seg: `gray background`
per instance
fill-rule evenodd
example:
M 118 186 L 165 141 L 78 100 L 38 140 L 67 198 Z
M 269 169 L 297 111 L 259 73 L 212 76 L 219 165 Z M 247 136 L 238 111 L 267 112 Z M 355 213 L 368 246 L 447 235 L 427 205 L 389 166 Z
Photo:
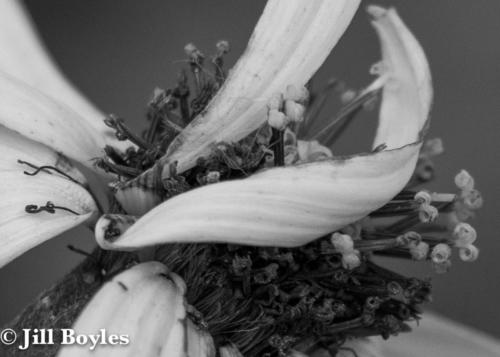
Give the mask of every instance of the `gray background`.
M 500 44 L 498 39 L 500 32 L 500 0 L 423 0 L 378 2 L 395 5 L 422 43 L 430 60 L 436 91 L 431 137 L 441 136 L 445 143 L 446 153 L 437 160 L 439 178 L 430 188 L 439 189 L 451 188 L 454 174 L 464 167 L 472 173 L 484 195 L 486 203 L 479 215 L 472 223 L 479 231 L 481 254 L 479 261 L 472 264 L 457 262 L 450 273 L 437 276 L 426 264 L 404 264 L 398 261 L 388 263 L 393 267 L 422 276 L 432 275 L 435 284 L 433 309 L 500 337 L 500 289 L 499 284 L 500 224 L 499 165 L 498 142 L 500 111 Z M 184 44 L 193 40 L 205 52 L 210 53 L 216 41 L 223 38 L 231 42 L 233 50 L 229 57 L 229 63 L 233 63 L 242 52 L 265 1 L 201 0 L 138 1 L 126 0 L 28 0 L 27 4 L 50 50 L 68 76 L 103 110 L 123 115 L 137 128 L 141 128 L 145 104 L 154 86 L 171 86 L 181 65 Z M 42 289 L 48 287 L 82 258 L 64 247 L 70 243 L 85 249 L 92 249 L 92 237 L 84 229 L 75 229 L 26 254 L 0 271 L 0 324 L 7 321 Z M 379 58 L 378 44 L 365 14 L 361 9 L 342 40 L 319 72 L 317 84 L 335 75 L 356 87 L 368 83 L 368 67 Z M 348 134 L 334 149 L 338 154 L 368 149 L 373 135 L 373 119 L 357 120 Z

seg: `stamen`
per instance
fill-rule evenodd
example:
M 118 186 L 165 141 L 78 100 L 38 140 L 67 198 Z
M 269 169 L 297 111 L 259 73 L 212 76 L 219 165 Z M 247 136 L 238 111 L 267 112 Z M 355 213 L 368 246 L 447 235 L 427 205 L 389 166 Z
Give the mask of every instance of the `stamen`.
M 215 75 L 216 81 L 219 86 L 224 82 L 226 75 L 223 67 L 224 65 L 223 57 L 230 51 L 230 47 L 229 42 L 225 40 L 221 40 L 216 43 L 217 54 L 212 58 L 212 62 L 215 68 Z
M 435 264 L 442 264 L 449 260 L 451 256 L 451 249 L 449 245 L 442 243 L 440 243 L 433 247 L 430 257 Z
M 173 94 L 179 101 L 180 107 L 181 116 L 183 121 L 186 125 L 190 122 L 191 118 L 189 106 L 188 99 L 190 92 L 189 87 L 187 83 L 187 75 L 183 69 L 179 75 L 177 82 L 177 87 L 174 89 Z
M 461 190 L 464 191 L 468 191 L 473 189 L 474 187 L 474 180 L 472 176 L 465 170 L 461 170 L 455 177 L 454 181 L 456 186 Z
M 329 124 L 324 127 L 317 133 L 313 135 L 312 139 L 317 139 L 323 135 L 328 134 L 323 141 L 326 143 L 333 142 L 344 132 L 348 125 L 359 111 L 363 108 L 363 105 L 377 97 L 380 90 L 378 89 L 368 92 L 364 92 L 351 102 L 343 107 L 337 115 Z M 342 126 L 335 131 L 331 130 L 330 129 L 344 119 L 346 119 Z
M 470 224 L 463 222 L 459 222 L 455 227 L 453 231 L 453 236 L 455 239 L 455 246 L 460 247 L 465 247 L 475 242 L 477 238 L 477 234 L 474 228 Z
M 470 244 L 459 249 L 459 256 L 462 261 L 467 262 L 471 262 L 476 261 L 479 255 L 479 249 L 475 246 L 471 244 Z
M 34 176 L 40 173 L 41 172 L 50 173 L 50 171 L 54 171 L 68 179 L 73 182 L 79 185 L 83 186 L 82 183 L 73 178 L 69 175 L 63 171 L 53 166 L 47 165 L 41 166 L 37 166 L 25 161 L 21 160 L 17 160 L 18 163 L 27 165 L 35 170 L 34 172 L 30 172 L 24 171 L 23 173 L 26 175 L 30 176 Z
M 129 140 L 141 148 L 145 150 L 151 150 L 154 148 L 150 144 L 137 135 L 130 129 L 124 124 L 123 118 L 118 117 L 113 114 L 109 114 L 107 118 L 104 119 L 104 122 L 107 126 L 116 130 L 115 134 L 118 140 Z
M 48 201 L 47 202 L 44 206 L 39 206 L 34 204 L 26 205 L 25 208 L 26 213 L 35 214 L 42 212 L 46 212 L 51 214 L 55 214 L 57 209 L 63 210 L 72 213 L 76 215 L 80 215 L 80 214 L 66 207 L 54 205 L 52 202 Z

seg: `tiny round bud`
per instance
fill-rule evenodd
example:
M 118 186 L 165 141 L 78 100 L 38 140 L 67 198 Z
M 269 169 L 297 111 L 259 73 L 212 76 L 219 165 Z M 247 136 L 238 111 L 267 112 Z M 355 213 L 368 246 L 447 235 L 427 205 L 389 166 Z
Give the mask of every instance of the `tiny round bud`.
M 451 255 L 451 249 L 449 245 L 443 243 L 439 243 L 441 244 L 438 244 L 432 249 L 431 256 L 432 261 L 437 264 L 441 264 L 450 259 Z
M 412 243 L 417 244 L 421 242 L 422 238 L 420 234 L 414 231 L 410 231 L 406 232 L 402 235 L 398 237 L 397 238 L 400 244 L 403 245 L 408 245 Z
M 274 110 L 274 109 L 269 111 L 268 116 L 268 122 L 269 126 L 275 129 L 280 130 L 285 130 L 289 122 L 289 120 L 285 114 L 277 110 Z
M 285 101 L 284 110 L 285 114 L 289 117 L 291 121 L 296 122 L 300 122 L 303 120 L 305 112 L 305 108 L 303 105 L 291 100 L 287 100 Z
M 421 222 L 425 223 L 429 223 L 435 221 L 438 216 L 439 212 L 437 208 L 431 205 L 427 204 L 422 204 L 419 209 L 419 218 Z
M 286 88 L 284 98 L 285 100 L 289 100 L 302 104 L 306 103 L 309 97 L 309 92 L 307 88 L 303 86 L 299 86 L 299 87 L 292 85 L 288 85 Z
M 476 210 L 481 208 L 483 204 L 483 199 L 481 194 L 478 190 L 474 189 L 472 189 L 463 192 L 462 196 L 464 204 L 466 207 L 472 210 Z
M 352 253 L 354 250 L 354 244 L 353 239 L 349 235 L 336 232 L 332 234 L 331 239 L 330 239 L 332 244 L 337 251 L 344 254 L 345 253 Z
M 418 204 L 423 205 L 423 204 L 428 205 L 432 202 L 432 198 L 429 192 L 425 191 L 421 191 L 417 192 L 414 198 L 414 199 Z
M 230 46 L 228 41 L 224 40 L 221 40 L 216 43 L 216 45 L 217 51 L 221 54 L 225 54 L 229 52 L 230 50 Z
M 283 105 L 283 96 L 282 94 L 277 92 L 278 93 L 274 93 L 270 98 L 267 104 L 269 110 L 281 110 Z
M 361 261 L 359 255 L 356 250 L 354 252 L 342 255 L 342 264 L 345 269 L 351 270 L 356 268 L 360 266 L 361 265 Z
M 427 258 L 430 249 L 428 244 L 425 242 L 421 242 L 417 243 L 411 243 L 409 246 L 409 250 L 412 257 L 414 259 L 418 261 L 424 260 Z
M 474 243 L 477 238 L 477 234 L 474 228 L 470 224 L 463 222 L 459 222 L 455 227 L 453 231 L 453 235 L 455 239 L 455 245 L 459 247 L 464 247 L 473 243 Z
M 467 262 L 471 262 L 476 261 L 479 255 L 479 249 L 475 246 L 471 244 L 460 248 L 459 252 L 459 256 L 462 261 Z
M 474 180 L 472 176 L 465 170 L 461 170 L 455 177 L 454 181 L 456 186 L 461 190 L 468 191 L 473 189 L 474 187 Z

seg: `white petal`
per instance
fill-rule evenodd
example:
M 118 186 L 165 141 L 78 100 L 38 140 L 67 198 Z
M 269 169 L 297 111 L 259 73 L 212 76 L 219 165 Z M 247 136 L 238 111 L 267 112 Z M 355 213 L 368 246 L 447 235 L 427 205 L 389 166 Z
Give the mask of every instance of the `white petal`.
M 423 49 L 413 35 L 399 17 L 394 9 L 387 10 L 377 6 L 370 6 L 366 9 L 373 18 L 372 23 L 377 32 L 380 39 L 382 52 L 382 75 L 387 77 L 383 90 L 383 99 L 380 110 L 380 120 L 373 148 L 385 143 L 388 149 L 397 148 L 420 139 L 421 130 L 427 121 L 432 99 L 433 92 L 429 67 Z
M 57 68 L 40 41 L 29 19 L 24 12 L 19 0 L 1 0 L 0 5 L 0 70 L 23 81 L 33 87 L 65 104 L 76 112 L 93 127 L 97 135 L 106 137 L 107 142 L 116 146 L 123 146 L 124 144 L 117 141 L 112 132 L 103 122 L 104 115 L 98 110 L 70 84 Z
M 287 86 L 292 85 L 298 88 L 304 86 L 323 62 L 346 29 L 359 5 L 360 0 L 269 0 L 250 40 L 245 52 L 232 70 L 224 85 L 208 106 L 204 113 L 198 116 L 174 141 L 169 148 L 166 160 L 170 162 L 178 161 L 178 173 L 193 165 L 198 157 L 205 153 L 211 144 L 220 141 L 232 142 L 243 138 L 266 121 L 267 103 L 274 93 L 279 92 L 284 93 Z
M 97 132 L 80 116 L 72 110 L 19 80 L 4 73 L 0 72 L 0 124 L 23 135 L 28 138 L 46 145 L 63 154 L 84 164 L 89 167 L 93 167 L 91 159 L 102 155 L 105 144 L 104 138 L 96 134 Z
M 85 188 L 63 177 L 42 172 L 33 177 L 23 174 L 22 168 L 17 171 L 0 171 L 0 242 L 1 246 L 0 253 L 0 266 L 4 265 L 31 248 L 59 234 L 88 220 L 97 210 L 96 206 L 92 198 Z M 77 212 L 79 216 L 58 208 L 53 214 L 45 212 L 30 214 L 25 212 L 25 206 L 32 204 L 44 206 L 48 201 L 52 202 L 57 206 L 62 206 Z
M 99 334 L 103 328 L 108 334 L 126 335 L 131 343 L 122 346 L 110 345 L 98 345 L 94 351 L 90 351 L 88 346 L 81 346 L 75 345 L 62 347 L 57 357 L 65 357 L 104 356 L 109 357 L 118 356 L 123 357 L 134 356 L 154 357 L 158 356 L 181 357 L 191 356 L 196 357 L 212 357 L 214 354 L 203 354 L 205 337 L 208 345 L 214 345 L 210 335 L 203 335 L 195 329 L 194 325 L 187 319 L 184 296 L 186 288 L 181 278 L 167 269 L 163 264 L 156 262 L 150 262 L 137 265 L 123 272 L 104 285 L 85 308 L 72 328 L 79 334 Z
M 186 241 L 195 242 L 206 241 L 229 242 L 243 244 L 281 246 L 295 246 L 303 244 L 358 220 L 382 206 L 404 188 L 413 173 L 418 157 L 421 132 L 427 120 L 426 111 L 408 102 L 424 103 L 407 96 L 400 96 L 396 91 L 384 92 L 380 121 L 382 125 L 389 123 L 407 107 L 416 109 L 418 113 L 408 113 L 409 118 L 399 117 L 412 131 L 402 130 L 399 125 L 379 136 L 386 143 L 392 143 L 402 136 L 405 140 L 400 148 L 344 159 L 331 159 L 290 167 L 270 169 L 246 179 L 210 185 L 177 196 L 161 204 L 146 214 L 119 238 L 112 243 L 99 241 L 100 245 L 116 249 L 131 248 L 160 243 Z M 387 85 L 410 89 L 418 87 L 419 83 L 410 81 L 406 72 L 389 66 L 387 70 L 391 76 Z M 398 57 L 397 53 L 405 50 L 406 46 L 386 46 L 387 56 Z M 374 11 L 384 21 L 376 23 L 383 28 L 392 29 L 391 22 L 387 23 L 381 9 Z M 379 31 L 382 44 L 386 43 L 387 31 Z M 387 63 L 407 68 L 406 63 L 400 61 Z M 391 105 L 385 106 L 385 101 L 390 101 Z M 407 36 L 399 39 L 407 42 Z M 424 98 L 431 95 L 426 92 Z
M 97 240 L 104 248 L 125 249 L 168 242 L 203 241 L 228 242 L 243 244 L 277 246 L 298 246 L 360 219 L 372 211 L 382 206 L 402 189 L 412 174 L 418 155 L 419 144 L 414 144 L 397 150 L 388 151 L 342 160 L 328 160 L 295 166 L 271 169 L 242 180 L 228 181 L 202 187 L 174 197 L 156 207 L 141 218 L 119 238 L 113 242 Z
M 32 173 L 36 170 L 26 165 L 20 164 L 18 160 L 26 161 L 35 166 L 53 166 L 70 176 L 84 185 L 88 183 L 83 175 L 68 159 L 49 148 L 43 145 L 28 139 L 0 125 L 0 151 L 3 155 L 0 155 L 0 171 L 15 171 L 17 172 L 25 170 Z
M 500 357 L 500 341 L 483 333 L 448 319 L 432 314 L 424 314 L 423 319 L 419 322 L 419 326 L 414 326 L 412 332 L 392 337 L 389 340 L 380 342 L 381 348 L 381 352 L 384 357 L 420 357 L 424 356 L 455 357 L 468 357 L 472 356 L 489 357 Z M 361 353 L 359 357 L 365 357 Z

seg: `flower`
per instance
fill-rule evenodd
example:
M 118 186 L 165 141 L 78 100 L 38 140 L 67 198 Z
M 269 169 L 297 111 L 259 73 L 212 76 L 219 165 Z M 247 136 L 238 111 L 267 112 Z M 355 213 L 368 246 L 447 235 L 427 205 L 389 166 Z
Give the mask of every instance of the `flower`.
M 285 296 L 274 283 L 284 262 L 291 272 L 298 268 L 292 253 L 281 253 L 277 247 L 299 247 L 333 232 L 331 246 L 318 244 L 320 252 L 341 258 L 325 262 L 343 269 L 334 279 L 341 285 L 350 280 L 350 272 L 365 264 L 372 252 L 390 250 L 424 260 L 429 253 L 434 263 L 450 264 L 451 246 L 459 247 L 462 260 L 474 260 L 479 252 L 471 242 L 457 244 L 457 240 L 427 237 L 425 242 L 402 238 L 399 234 L 415 226 L 414 215 L 425 214 L 424 224 L 433 224 L 441 205 L 448 207 L 456 197 L 415 194 L 403 190 L 413 175 L 423 143 L 432 97 L 431 75 L 422 48 L 394 10 L 371 6 L 367 8 L 382 45 L 382 62 L 373 68 L 379 78 L 350 101 L 356 104 L 382 90 L 379 124 L 371 152 L 346 158 L 335 157 L 328 148 L 317 141 L 296 140 L 297 128 L 306 124 L 307 82 L 326 58 L 352 19 L 360 1 L 350 0 L 269 0 L 246 51 L 225 81 L 221 58 L 229 49 L 228 42 L 219 41 L 213 63 L 218 67 L 215 84 L 202 83 L 200 68 L 206 56 L 191 43 L 185 49 L 197 84 L 200 111 L 185 128 L 167 119 L 162 124 L 179 134 L 163 151 L 163 141 L 147 140 L 160 134 L 155 115 L 177 100 L 184 121 L 190 116 L 187 101 L 189 90 L 185 76 L 181 76 L 175 91 L 155 90 L 151 127 L 146 140 L 132 133 L 121 118 L 111 115 L 106 118 L 74 90 L 51 63 L 15 1 L 6 0 L 0 6 L 6 29 L 0 33 L 0 43 L 5 50 L 0 58 L 0 142 L 4 155 L 0 158 L 1 196 L 0 214 L 1 266 L 30 248 L 82 222 L 94 228 L 97 241 L 103 249 L 132 250 L 159 244 L 167 247 L 167 257 L 177 262 L 187 256 L 199 258 L 198 270 L 207 259 L 194 245 L 179 245 L 192 255 L 178 255 L 170 243 L 219 242 L 272 248 L 225 256 L 223 262 L 232 266 L 232 273 L 242 281 L 242 296 L 252 283 L 258 286 L 262 305 L 269 307 L 276 298 L 299 303 L 272 318 L 297 317 L 306 310 L 318 321 L 329 323 L 346 313 L 341 323 L 329 325 L 331 335 L 379 324 L 377 332 L 385 337 L 405 330 L 404 320 L 419 318 L 414 307 L 428 297 L 428 286 L 417 279 L 408 287 L 405 279 L 384 276 L 383 287 L 372 289 L 397 302 L 399 319 L 390 314 L 377 321 L 376 311 L 385 300 L 372 295 L 355 305 L 357 316 L 348 316 L 345 304 L 326 297 L 319 303 L 309 298 L 308 286 L 299 284 Z M 127 355 L 165 355 L 215 356 L 214 341 L 194 318 L 199 315 L 194 306 L 188 306 L 185 281 L 158 262 L 136 264 L 103 285 L 75 322 L 74 329 L 89 334 L 102 327 L 124 329 L 133 340 Z M 197 174 L 196 179 L 200 187 L 193 189 L 185 173 L 220 154 L 226 167 L 242 169 L 243 162 L 230 152 L 249 146 L 232 147 L 255 133 L 255 141 L 268 144 L 255 157 L 259 164 L 271 150 L 275 166 L 236 180 L 225 180 L 219 166 Z M 83 174 L 69 160 L 76 161 L 104 176 L 103 167 L 114 179 L 115 198 L 123 208 L 102 215 L 96 223 L 95 218 L 102 212 Z M 372 214 L 374 228 L 378 217 L 409 214 L 391 226 L 386 236 L 378 237 L 379 232 L 363 225 L 363 219 Z M 297 337 L 274 335 L 265 340 L 278 352 L 303 355 L 296 350 Z M 480 208 L 479 196 L 470 185 L 459 185 L 468 192 L 462 199 L 469 210 Z M 361 226 L 369 239 L 336 232 L 351 224 Z M 219 345 L 222 356 L 242 356 L 236 344 Z M 356 350 L 367 357 L 377 352 L 358 339 Z M 60 356 L 88 355 L 75 346 L 61 349 Z M 299 254 L 320 261 L 317 250 L 306 248 Z M 220 311 L 227 302 L 215 295 L 213 303 Z M 287 139 L 291 155 L 284 161 L 284 149 Z M 249 322 L 251 315 L 244 315 L 240 321 Z M 242 312 L 230 306 L 235 317 Z M 276 262 L 261 264 L 271 256 Z M 349 351 L 348 343 L 337 349 Z M 9 35 L 16 33 L 16 43 Z M 155 190 L 161 184 L 162 194 Z

